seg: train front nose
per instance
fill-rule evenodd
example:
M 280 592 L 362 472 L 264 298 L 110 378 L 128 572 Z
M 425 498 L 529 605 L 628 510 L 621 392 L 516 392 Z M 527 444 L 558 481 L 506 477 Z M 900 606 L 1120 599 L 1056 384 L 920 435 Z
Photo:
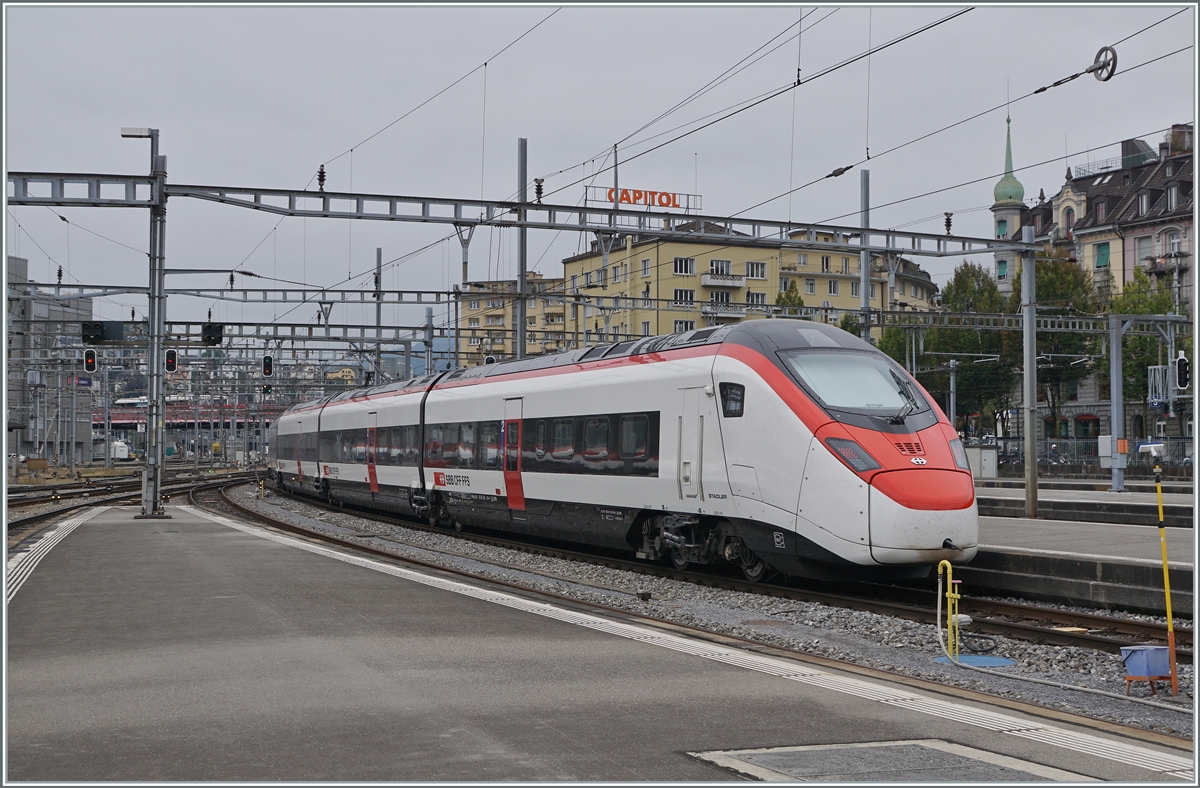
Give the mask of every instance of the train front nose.
M 978 550 L 978 511 L 971 474 L 956 470 L 914 468 L 885 471 L 874 475 L 870 483 L 870 538 L 872 559 L 881 564 L 934 563 L 943 560 L 962 562 L 970 560 Z

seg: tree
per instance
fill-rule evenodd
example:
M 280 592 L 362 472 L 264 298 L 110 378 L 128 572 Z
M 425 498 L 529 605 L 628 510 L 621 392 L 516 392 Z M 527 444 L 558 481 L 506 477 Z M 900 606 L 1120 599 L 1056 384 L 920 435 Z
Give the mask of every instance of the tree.
M 778 294 L 775 301 L 775 305 L 785 307 L 800 308 L 805 306 L 794 278 L 793 278 L 787 290 Z
M 1155 336 L 1125 336 L 1122 347 L 1123 386 L 1126 402 L 1142 399 L 1143 423 L 1149 423 L 1148 400 L 1148 367 L 1169 362 L 1162 356 L 1163 344 L 1160 338 Z M 1144 271 L 1139 267 L 1134 269 L 1134 279 L 1124 287 L 1123 292 L 1113 298 L 1111 304 L 1111 313 L 1123 315 L 1159 315 L 1173 312 L 1173 297 L 1170 288 L 1157 289 Z M 1097 366 L 1097 371 L 1105 381 L 1109 380 L 1111 358 L 1106 356 Z
M 1096 340 L 1091 336 L 1066 332 L 1045 332 L 1038 335 L 1036 348 L 1040 359 L 1037 372 L 1039 400 L 1044 398 L 1050 408 L 1050 424 L 1046 437 L 1060 437 L 1060 407 L 1069 386 L 1090 375 L 1092 365 L 1088 357 L 1094 355 Z M 1093 315 L 1097 306 L 1092 273 L 1067 259 L 1064 251 L 1047 249 L 1036 256 L 1035 265 L 1037 310 L 1040 315 Z M 1005 354 L 1014 358 L 1021 357 L 1022 337 L 1015 332 L 1005 332 Z M 1007 311 L 1018 314 L 1021 309 L 1021 277 L 1015 277 Z
M 858 315 L 847 314 L 843 315 L 839 323 L 839 328 L 852 334 L 861 337 L 862 324 L 861 319 Z
M 925 353 L 944 363 L 952 359 L 957 361 L 956 384 L 959 413 L 989 414 L 993 428 L 1004 423 L 1011 404 L 1011 394 L 1016 382 L 1016 367 L 1020 360 L 1005 354 L 1001 332 L 960 328 L 931 329 L 926 338 Z M 941 292 L 942 305 L 952 312 L 1000 313 L 1004 311 L 1004 301 L 990 272 L 982 266 L 965 261 L 955 270 L 953 278 Z M 943 395 L 948 404 L 949 374 L 946 370 L 924 374 L 922 381 L 931 393 Z M 979 361 L 970 356 L 949 354 L 984 354 L 1000 356 L 998 361 Z

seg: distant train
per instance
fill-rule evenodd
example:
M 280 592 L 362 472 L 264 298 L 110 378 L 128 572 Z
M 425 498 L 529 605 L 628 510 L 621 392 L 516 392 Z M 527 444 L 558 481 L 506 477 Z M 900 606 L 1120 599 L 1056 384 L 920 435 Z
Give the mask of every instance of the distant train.
M 447 372 L 342 394 L 289 408 L 272 427 L 269 465 L 273 478 L 286 489 L 423 518 L 439 524 L 490 528 L 632 551 L 645 560 L 668 560 L 677 566 L 733 562 L 753 581 L 772 572 L 824 580 L 854 576 L 919 577 L 941 560 L 967 562 L 977 551 L 978 517 L 972 477 L 961 441 L 927 392 L 901 367 L 865 341 L 834 327 L 805 321 L 759 320 Z

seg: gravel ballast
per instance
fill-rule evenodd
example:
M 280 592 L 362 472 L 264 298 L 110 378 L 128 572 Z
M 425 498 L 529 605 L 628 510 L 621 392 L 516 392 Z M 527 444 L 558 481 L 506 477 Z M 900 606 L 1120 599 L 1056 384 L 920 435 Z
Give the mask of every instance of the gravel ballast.
M 235 500 L 245 507 L 308 528 L 344 537 L 368 533 L 370 546 L 427 562 L 572 598 L 806 653 L 1191 739 L 1193 735 L 1193 715 L 1088 693 L 1047 686 L 933 662 L 942 652 L 934 626 L 883 615 L 702 586 L 615 569 L 484 545 L 445 534 L 415 530 L 343 512 L 333 512 L 269 492 L 263 501 L 247 486 L 231 491 Z M 1038 645 L 993 636 L 997 646 L 989 654 L 1015 660 L 1014 666 L 989 669 L 1008 675 L 1034 678 L 1121 694 L 1125 691 L 1125 669 L 1119 655 L 1082 648 Z M 1178 665 L 1181 699 L 1164 702 L 1192 706 L 1193 665 Z M 1130 695 L 1153 700 L 1164 700 L 1163 682 L 1154 698 L 1146 682 L 1134 683 Z M 934 600 L 935 581 L 931 581 L 930 607 Z M 649 602 L 638 598 L 648 592 Z

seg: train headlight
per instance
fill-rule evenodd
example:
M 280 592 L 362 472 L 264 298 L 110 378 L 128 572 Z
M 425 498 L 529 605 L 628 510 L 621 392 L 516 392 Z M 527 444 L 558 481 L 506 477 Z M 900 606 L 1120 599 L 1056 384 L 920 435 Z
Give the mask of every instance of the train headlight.
M 964 470 L 971 470 L 961 440 L 956 438 L 948 441 L 957 467 Z
M 857 472 L 861 473 L 881 468 L 880 464 L 873 459 L 861 446 L 854 441 L 834 438 L 828 438 L 825 442 L 838 457 Z

